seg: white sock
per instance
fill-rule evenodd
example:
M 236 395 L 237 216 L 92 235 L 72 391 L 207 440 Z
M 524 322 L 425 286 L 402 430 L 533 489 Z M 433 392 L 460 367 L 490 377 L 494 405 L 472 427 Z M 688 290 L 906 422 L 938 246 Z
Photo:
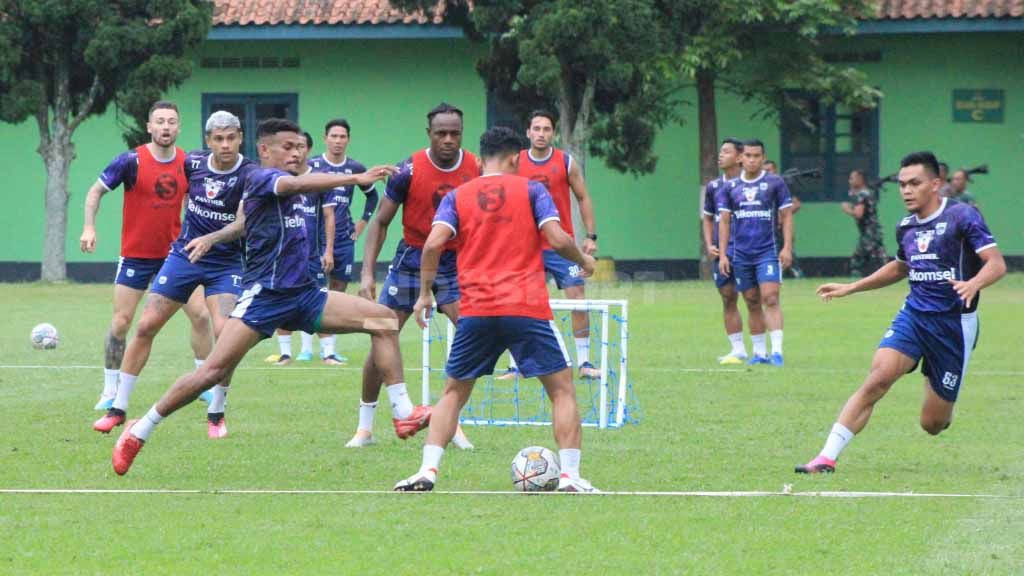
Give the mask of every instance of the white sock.
M 291 335 L 290 334 L 286 335 L 278 335 L 279 353 L 281 355 L 291 355 Z
M 130 431 L 132 435 L 141 440 L 146 441 L 157 425 L 162 421 L 163 417 L 157 411 L 155 405 L 146 413 L 146 415 L 133 425 Z
M 831 460 L 836 460 L 841 452 L 854 437 L 854 433 L 837 421 L 833 426 L 824 446 L 820 454 L 825 457 Z
M 728 334 L 728 338 L 732 347 L 732 355 L 746 356 L 746 349 L 742 332 L 738 332 L 740 333 Z
M 588 336 L 584 338 L 575 338 L 577 357 L 578 366 L 589 362 L 590 341 Z
M 409 416 L 413 412 L 413 407 L 406 388 L 406 384 L 403 382 L 386 386 L 387 391 L 392 410 L 393 418 L 399 419 L 403 419 Z
M 764 333 L 759 334 L 751 334 L 752 346 L 753 355 L 762 357 L 767 356 L 766 337 Z
M 577 479 L 581 476 L 579 471 L 581 458 L 581 449 L 560 449 L 559 453 L 560 469 L 562 474 L 566 474 L 572 479 Z
M 439 468 L 440 461 L 444 453 L 444 448 L 439 446 L 428 444 L 424 444 L 422 462 L 420 470 L 421 473 L 428 473 L 436 475 L 436 473 Z
M 201 367 L 204 364 L 205 360 L 196 358 L 194 360 L 194 364 L 197 369 Z
M 320 337 L 320 343 L 321 359 L 335 354 L 335 335 L 330 335 Z
M 226 395 L 230 387 L 217 384 L 211 390 L 213 397 L 208 406 L 208 414 L 216 414 L 225 412 Z
M 115 369 L 104 369 L 104 386 L 102 394 L 102 398 L 112 398 L 117 393 L 118 383 L 119 370 Z
M 378 402 L 366 403 L 361 401 L 359 409 L 359 420 L 358 429 L 373 433 L 372 432 L 375 412 Z
M 773 330 L 769 332 L 770 340 L 771 338 L 772 349 L 773 353 L 777 353 L 781 355 L 783 351 L 783 330 Z
M 312 354 L 313 350 L 313 335 L 305 332 L 300 332 L 301 340 L 301 353 L 307 353 Z
M 130 398 L 137 380 L 138 376 L 124 373 L 120 373 L 120 381 L 112 407 L 126 412 Z

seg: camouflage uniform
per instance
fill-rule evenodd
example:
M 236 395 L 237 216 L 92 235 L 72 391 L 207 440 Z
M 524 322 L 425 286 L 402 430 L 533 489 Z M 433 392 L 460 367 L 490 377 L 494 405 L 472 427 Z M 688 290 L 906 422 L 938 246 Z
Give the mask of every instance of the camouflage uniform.
M 863 217 L 857 220 L 859 235 L 858 243 L 850 262 L 850 272 L 856 276 L 864 276 L 873 272 L 888 261 L 888 257 L 884 245 L 882 232 L 877 215 L 877 204 L 870 190 L 863 189 L 856 192 L 852 201 L 853 206 L 864 205 Z

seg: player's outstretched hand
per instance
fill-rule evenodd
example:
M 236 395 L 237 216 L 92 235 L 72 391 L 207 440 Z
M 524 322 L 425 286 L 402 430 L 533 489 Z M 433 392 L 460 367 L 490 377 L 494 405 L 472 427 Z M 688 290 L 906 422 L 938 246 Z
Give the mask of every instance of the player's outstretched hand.
M 816 293 L 822 300 L 827 302 L 834 298 L 840 298 L 849 295 L 852 290 L 852 284 L 830 283 L 818 286 Z
M 212 247 L 213 243 L 204 235 L 191 240 L 183 249 L 188 253 L 190 262 L 194 264 L 200 260 Z
M 91 253 L 95 251 L 96 239 L 96 235 L 95 228 L 89 227 L 85 227 L 80 238 L 80 247 L 82 252 Z
M 727 276 L 731 274 L 731 263 L 728 256 L 725 254 L 719 254 L 719 273 L 723 275 L 723 276 Z
M 957 293 L 964 305 L 969 305 L 975 298 L 978 292 L 978 286 L 969 280 L 965 281 L 949 280 L 954 289 Z
M 363 186 L 369 186 L 373 184 L 377 181 L 393 175 L 398 172 L 398 168 L 393 165 L 383 165 L 379 166 L 375 166 L 360 174 L 356 174 L 356 180 L 358 185 Z
M 596 266 L 596 261 L 594 257 L 589 254 L 584 254 L 582 269 L 582 274 L 584 278 L 590 277 L 594 274 Z
M 375 280 L 371 277 L 369 278 L 363 277 L 361 280 L 358 295 L 363 298 L 371 301 L 376 302 Z
M 421 295 L 418 299 L 413 308 L 413 315 L 418 325 L 422 328 L 426 328 L 428 325 L 433 312 L 434 301 L 432 295 L 423 296 Z

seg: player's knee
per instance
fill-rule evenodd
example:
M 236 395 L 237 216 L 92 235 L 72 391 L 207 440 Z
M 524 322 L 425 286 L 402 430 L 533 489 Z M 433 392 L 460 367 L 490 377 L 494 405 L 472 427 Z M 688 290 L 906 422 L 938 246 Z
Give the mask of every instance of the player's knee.
M 197 307 L 189 311 L 188 316 L 192 324 L 193 328 L 202 330 L 208 328 L 210 321 L 210 315 L 208 311 L 205 307 Z
M 779 295 L 774 293 L 770 293 L 768 294 L 764 294 L 761 299 L 762 305 L 769 308 L 778 306 L 779 302 Z
M 110 331 L 113 336 L 119 340 L 123 340 L 125 339 L 130 328 L 132 318 L 130 314 L 119 312 L 115 312 L 112 318 Z
M 364 327 L 373 337 L 392 338 L 397 338 L 399 331 L 399 322 L 397 314 L 392 310 L 383 306 L 379 306 L 379 310 L 375 310 L 371 316 L 368 316 L 364 322 Z
M 726 309 L 731 309 L 736 307 L 738 302 L 738 294 L 733 290 L 722 290 L 720 294 L 723 304 Z
M 197 385 L 204 390 L 227 379 L 230 375 L 230 371 L 227 367 L 215 365 L 208 363 L 197 369 Z
M 158 332 L 160 328 L 158 323 L 144 317 L 140 321 L 137 325 L 134 338 L 145 340 L 152 340 Z
M 949 419 L 932 417 L 922 415 L 920 422 L 922 429 L 932 436 L 936 436 L 951 426 L 951 420 Z

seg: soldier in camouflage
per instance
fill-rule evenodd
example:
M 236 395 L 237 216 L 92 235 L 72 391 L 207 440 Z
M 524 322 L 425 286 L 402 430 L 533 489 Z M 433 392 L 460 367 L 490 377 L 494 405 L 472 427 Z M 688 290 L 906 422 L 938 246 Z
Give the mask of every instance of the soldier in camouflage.
M 888 258 L 885 250 L 881 228 L 877 216 L 877 203 L 871 191 L 867 188 L 865 174 L 860 170 L 852 170 L 849 176 L 849 195 L 853 201 L 842 203 L 841 209 L 856 220 L 859 233 L 859 240 L 855 251 L 851 258 L 850 265 L 851 274 L 857 276 L 865 276 L 872 273 L 887 262 Z

